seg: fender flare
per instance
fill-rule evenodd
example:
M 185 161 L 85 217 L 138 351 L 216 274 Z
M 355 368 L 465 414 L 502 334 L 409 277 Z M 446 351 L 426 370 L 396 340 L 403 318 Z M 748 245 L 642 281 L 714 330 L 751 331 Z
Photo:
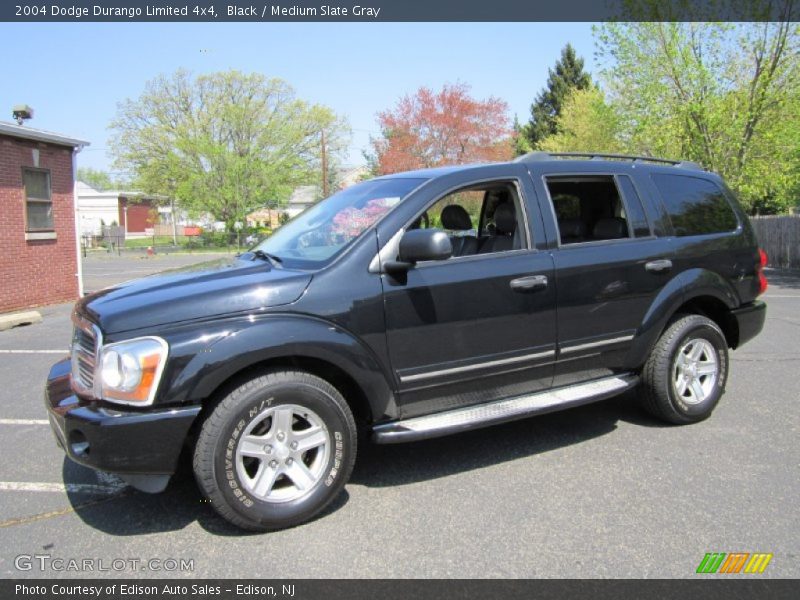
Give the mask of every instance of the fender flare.
M 373 350 L 347 330 L 331 322 L 315 317 L 292 314 L 270 314 L 219 324 L 205 330 L 203 338 L 213 338 L 213 342 L 197 342 L 180 345 L 178 361 L 183 364 L 172 375 L 168 398 L 163 398 L 160 402 L 174 404 L 199 403 L 211 396 L 227 381 L 245 369 L 273 360 L 298 358 L 314 359 L 331 364 L 351 378 L 361 390 L 368 403 L 373 421 L 397 417 L 394 393 L 387 372 Z
M 704 297 L 712 297 L 720 301 L 729 309 L 734 309 L 739 305 L 738 298 L 732 286 L 720 275 L 707 269 L 693 268 L 682 272 L 667 283 L 660 291 L 651 304 L 640 325 L 625 359 L 625 367 L 630 368 L 639 368 L 647 359 L 653 347 L 665 329 L 669 321 L 682 305 L 695 298 Z
M 740 300 L 734 289 L 728 281 L 719 274 L 711 270 L 699 268 L 689 269 L 681 273 L 680 277 L 683 283 L 685 298 L 686 301 L 701 296 L 708 296 L 716 298 L 725 304 L 728 309 L 733 309 L 739 306 Z

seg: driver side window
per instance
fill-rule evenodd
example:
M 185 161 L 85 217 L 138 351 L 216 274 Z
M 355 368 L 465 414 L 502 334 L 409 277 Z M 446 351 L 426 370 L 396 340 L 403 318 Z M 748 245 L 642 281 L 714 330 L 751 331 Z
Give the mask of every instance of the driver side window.
M 453 248 L 453 257 L 487 254 L 527 248 L 528 246 L 522 214 L 522 207 L 516 186 L 509 182 L 492 182 L 465 188 L 452 192 L 441 198 L 428 208 L 409 228 L 435 228 L 444 230 L 450 237 Z

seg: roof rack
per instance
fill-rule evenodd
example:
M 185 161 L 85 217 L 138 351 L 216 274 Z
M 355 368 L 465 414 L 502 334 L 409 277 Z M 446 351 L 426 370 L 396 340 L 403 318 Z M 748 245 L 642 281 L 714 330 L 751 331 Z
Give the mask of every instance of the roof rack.
M 642 156 L 619 154 L 593 153 L 585 152 L 573 152 L 551 153 L 539 151 L 534 151 L 518 157 L 513 162 L 532 162 L 545 161 L 559 158 L 566 159 L 577 159 L 581 158 L 591 160 L 602 160 L 606 159 L 617 160 L 628 160 L 634 162 L 643 162 L 672 165 L 677 167 L 698 170 L 704 170 L 702 166 L 695 162 L 665 159 L 646 156 Z

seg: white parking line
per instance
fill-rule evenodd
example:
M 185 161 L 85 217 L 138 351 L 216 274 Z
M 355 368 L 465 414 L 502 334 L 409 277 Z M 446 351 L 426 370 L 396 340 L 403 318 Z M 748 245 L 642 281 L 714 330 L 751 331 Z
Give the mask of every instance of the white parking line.
M 22 482 L 4 482 L 0 481 L 0 491 L 11 491 L 57 493 L 79 493 L 112 494 L 120 491 L 126 486 L 121 483 L 113 485 L 80 484 L 68 483 Z
M 48 425 L 49 421 L 46 419 L 0 419 L 0 425 Z
M 69 354 L 69 350 L 40 350 L 10 349 L 0 349 L 0 354 Z

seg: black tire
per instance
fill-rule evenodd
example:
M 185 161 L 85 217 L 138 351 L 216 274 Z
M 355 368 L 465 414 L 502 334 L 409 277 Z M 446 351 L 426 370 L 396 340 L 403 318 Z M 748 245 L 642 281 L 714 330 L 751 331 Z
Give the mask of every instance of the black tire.
M 195 476 L 202 491 L 219 514 L 235 526 L 254 531 L 269 531 L 293 526 L 309 520 L 322 511 L 341 491 L 350 476 L 355 461 L 357 442 L 356 427 L 351 410 L 338 390 L 324 380 L 304 371 L 271 371 L 247 381 L 229 393 L 214 409 L 202 425 L 195 448 L 193 464 Z M 300 439 L 306 425 L 327 437 L 327 441 L 301 455 L 289 448 L 290 439 Z M 303 473 L 316 472 L 318 479 L 311 477 L 300 486 L 287 474 L 293 457 L 307 465 Z M 245 440 L 251 441 L 259 436 L 268 441 L 263 447 L 271 453 L 261 458 L 243 456 Z M 257 493 L 260 474 L 270 468 L 274 470 L 267 494 L 261 497 Z M 282 433 L 278 421 L 288 418 L 290 434 Z M 284 494 L 284 498 L 268 498 L 277 494 Z M 292 464 L 295 469 L 302 465 Z
M 724 392 L 728 373 L 728 348 L 724 334 L 715 322 L 701 315 L 692 314 L 679 317 L 668 326 L 654 347 L 642 371 L 641 395 L 644 408 L 654 416 L 673 424 L 688 424 L 703 420 L 710 416 Z M 706 385 L 707 376 L 691 372 L 691 365 L 684 367 L 690 372 L 683 374 L 681 362 L 686 359 L 677 357 L 682 350 L 692 351 L 694 345 L 686 346 L 694 340 L 706 341 L 709 345 L 697 344 L 698 349 L 703 350 L 701 357 L 707 357 L 712 350 L 715 355 L 717 371 L 714 381 Z M 700 387 L 709 390 L 704 394 L 695 394 L 690 383 L 701 382 Z M 680 376 L 690 381 L 682 395 L 678 390 Z

